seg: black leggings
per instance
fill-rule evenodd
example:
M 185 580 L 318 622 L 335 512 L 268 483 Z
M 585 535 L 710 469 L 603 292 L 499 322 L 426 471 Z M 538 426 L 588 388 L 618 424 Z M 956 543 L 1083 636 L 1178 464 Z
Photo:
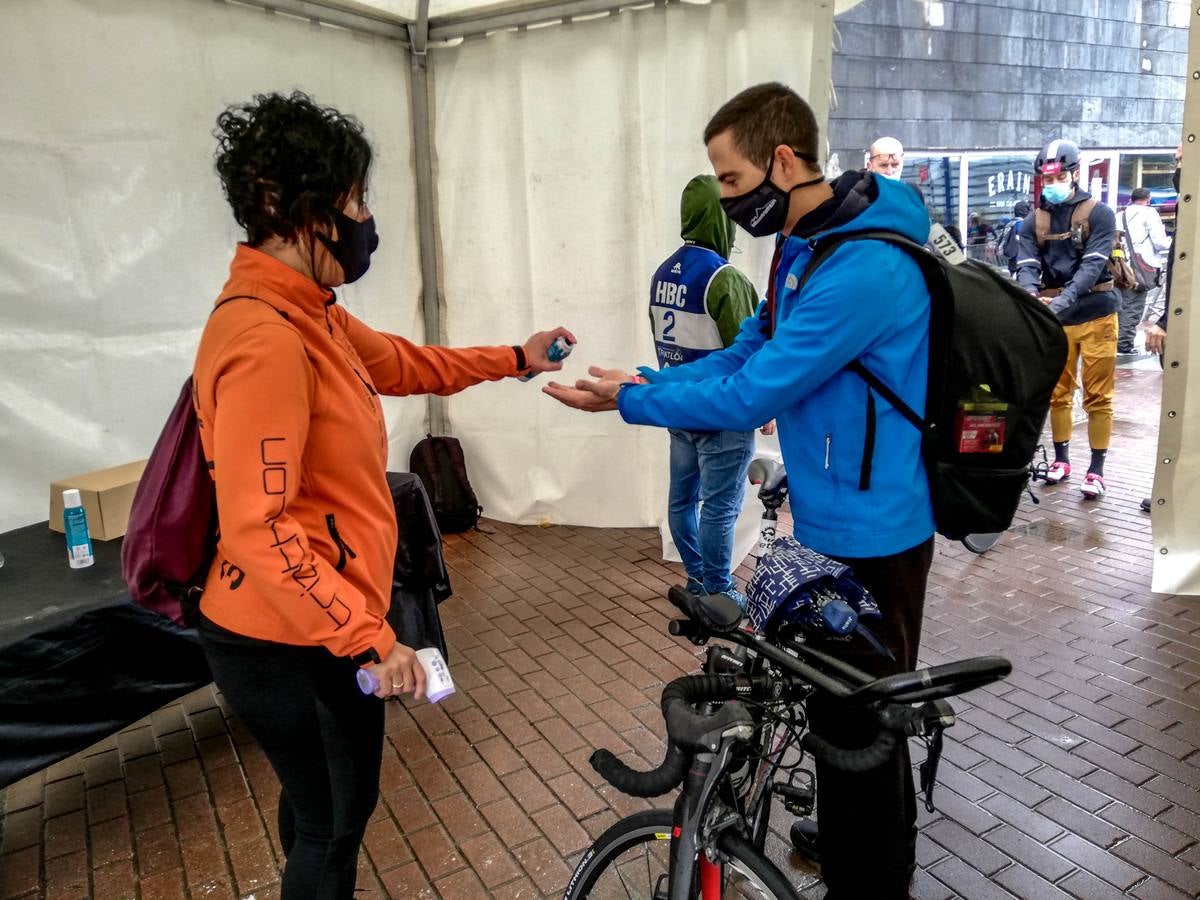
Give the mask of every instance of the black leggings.
M 335 657 L 324 648 L 287 645 L 250 638 L 227 631 L 202 616 L 198 631 L 215 680 L 226 701 L 262 747 L 281 783 L 278 821 L 280 837 L 286 860 L 282 884 L 282 900 L 348 900 L 354 892 L 359 847 L 378 798 L 385 708 L 378 698 L 360 693 L 355 681 L 356 666 L 348 659 Z
M 916 801 L 907 741 L 901 741 L 895 754 L 881 766 L 866 773 L 848 773 L 817 761 L 818 836 L 822 875 L 828 889 L 827 900 L 907 900 L 909 884 L 915 869 Z M 908 550 L 890 557 L 840 560 L 850 565 L 857 580 L 870 591 L 880 606 L 883 619 L 863 622 L 896 656 L 895 664 L 880 655 L 859 637 L 821 647 L 877 677 L 916 668 L 928 571 L 932 562 L 933 542 L 932 538 Z M 808 707 L 810 729 L 839 746 L 853 748 L 869 746 L 878 731 L 872 716 L 850 711 L 819 693 L 810 699 Z

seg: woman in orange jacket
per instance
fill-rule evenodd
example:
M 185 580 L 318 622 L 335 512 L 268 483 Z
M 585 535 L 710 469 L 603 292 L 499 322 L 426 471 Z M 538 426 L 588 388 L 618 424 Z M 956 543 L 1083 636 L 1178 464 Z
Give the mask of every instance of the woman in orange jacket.
M 372 154 L 359 121 L 297 94 L 256 96 L 250 104 L 229 107 L 218 119 L 216 167 L 236 219 L 248 238 L 236 248 L 227 281 L 203 332 L 194 367 L 195 400 L 204 451 L 216 484 L 220 540 L 201 601 L 200 635 L 217 684 L 229 704 L 261 745 L 280 780 L 279 831 L 286 858 L 282 897 L 348 899 L 353 893 L 359 845 L 378 798 L 385 700 L 409 692 L 421 700 L 425 679 L 413 649 L 399 643 L 386 621 L 398 527 L 386 478 L 387 436 L 379 395 L 452 394 L 478 382 L 561 368 L 546 357 L 549 346 L 565 329 L 536 333 L 522 345 L 455 349 L 414 345 L 401 337 L 374 331 L 339 306 L 332 288 L 361 278 L 379 241 L 365 197 Z M 380 686 L 374 696 L 362 696 L 354 680 L 357 667 L 370 667 Z

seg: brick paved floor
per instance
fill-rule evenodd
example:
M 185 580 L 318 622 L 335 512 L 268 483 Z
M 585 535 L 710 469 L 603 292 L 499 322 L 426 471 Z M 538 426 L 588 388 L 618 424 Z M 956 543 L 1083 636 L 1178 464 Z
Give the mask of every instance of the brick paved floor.
M 1015 661 L 1012 679 L 958 702 L 961 722 L 949 733 L 934 816 L 922 813 L 915 896 L 925 899 L 1196 897 L 1200 883 L 1200 600 L 1150 595 L 1148 520 L 1136 504 L 1149 490 L 1160 375 L 1147 367 L 1121 370 L 1110 494 L 1100 503 L 1083 503 L 1073 483 L 1041 491 L 1042 505 L 1023 504 L 1018 524 L 983 557 L 940 541 L 932 575 L 922 656 L 927 663 L 998 651 Z M 359 875 L 364 898 L 536 898 L 556 895 L 585 845 L 619 816 L 644 806 L 599 783 L 585 761 L 593 746 L 606 746 L 658 763 L 664 751 L 657 701 L 663 682 L 695 668 L 692 649 L 664 634 L 670 610 L 662 596 L 679 571 L 657 561 L 657 534 L 649 529 L 522 528 L 486 522 L 486 531 L 446 541 L 457 594 L 443 606 L 459 693 L 438 707 L 390 705 L 381 802 L 366 839 Z M 82 754 L 8 789 L 4 796 L 0 897 L 277 897 L 280 854 L 273 822 L 278 788 L 260 750 L 206 688 Z M 768 848 L 812 900 L 824 893 L 815 874 L 797 863 L 776 834 Z

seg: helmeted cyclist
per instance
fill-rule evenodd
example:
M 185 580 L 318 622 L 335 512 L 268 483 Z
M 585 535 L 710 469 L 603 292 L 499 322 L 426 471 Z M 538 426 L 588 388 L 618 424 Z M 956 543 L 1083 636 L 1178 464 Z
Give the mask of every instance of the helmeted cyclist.
M 1038 154 L 1035 167 L 1042 179 L 1042 193 L 1036 210 L 1028 215 L 1021 229 L 1016 277 L 1021 287 L 1041 298 L 1062 323 L 1069 343 L 1065 369 L 1052 395 L 1050 415 L 1055 457 L 1045 481 L 1053 485 L 1070 478 L 1069 443 L 1073 427 L 1072 404 L 1077 383 L 1082 385 L 1092 458 L 1080 490 L 1088 498 L 1100 498 L 1105 492 L 1104 465 L 1112 431 L 1120 295 L 1107 268 L 1116 231 L 1116 216 L 1110 207 L 1093 199 L 1080 183 L 1080 147 L 1067 139 L 1050 140 Z

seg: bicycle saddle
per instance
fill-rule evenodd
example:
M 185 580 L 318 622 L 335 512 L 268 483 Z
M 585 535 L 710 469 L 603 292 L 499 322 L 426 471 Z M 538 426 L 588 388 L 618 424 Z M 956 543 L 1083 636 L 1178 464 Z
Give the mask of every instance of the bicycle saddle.
M 760 486 L 758 498 L 765 500 L 787 492 L 787 475 L 785 467 L 781 464 L 768 458 L 758 457 L 750 463 L 747 474 L 750 483 Z
M 729 633 L 736 629 L 743 616 L 742 610 L 734 600 L 725 594 L 694 594 L 679 586 L 673 586 L 667 595 L 670 602 L 692 619 L 714 634 L 720 635 Z

